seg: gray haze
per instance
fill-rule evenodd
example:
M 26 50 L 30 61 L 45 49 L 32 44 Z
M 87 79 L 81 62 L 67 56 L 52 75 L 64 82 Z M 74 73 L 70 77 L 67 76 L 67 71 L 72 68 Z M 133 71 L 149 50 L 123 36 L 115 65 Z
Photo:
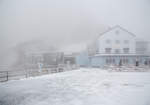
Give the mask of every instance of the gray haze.
M 62 48 L 67 45 L 82 43 L 85 43 L 96 37 L 100 33 L 104 31 L 110 27 L 117 25 L 119 25 L 125 28 L 139 37 L 147 39 L 150 39 L 150 28 L 149 30 L 150 24 L 150 0 L 0 0 L 0 45 L 1 49 L 0 53 L 1 61 L 2 62 L 6 59 L 4 55 L 7 55 L 8 50 L 20 43 L 23 43 L 28 41 L 37 40 L 45 40 L 48 44 L 56 46 Z

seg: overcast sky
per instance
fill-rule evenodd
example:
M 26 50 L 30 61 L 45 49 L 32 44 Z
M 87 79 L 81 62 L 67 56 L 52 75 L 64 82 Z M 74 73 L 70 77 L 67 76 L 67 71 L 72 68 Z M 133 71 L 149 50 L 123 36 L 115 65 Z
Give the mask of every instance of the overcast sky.
M 56 40 L 60 40 L 65 42 L 69 40 L 69 41 L 82 40 L 80 41 L 91 39 L 92 36 L 95 36 L 108 27 L 112 27 L 116 25 L 119 25 L 127 29 L 132 32 L 138 36 L 143 37 L 149 37 L 150 32 L 149 27 L 150 29 L 150 0 L 0 0 L 0 25 L 1 27 L 0 42 L 6 44 L 13 43 L 18 43 L 21 41 L 34 39 L 39 38 L 47 38 Z
M 39 39 L 48 40 L 48 42 L 53 43 L 60 45 L 80 43 L 83 43 L 92 39 L 100 33 L 104 31 L 110 27 L 117 25 L 119 25 L 138 36 L 146 39 L 150 39 L 150 0 L 0 0 L 0 45 L 1 49 L 4 49 L 8 47 L 13 46 L 18 43 L 30 40 L 34 40 Z

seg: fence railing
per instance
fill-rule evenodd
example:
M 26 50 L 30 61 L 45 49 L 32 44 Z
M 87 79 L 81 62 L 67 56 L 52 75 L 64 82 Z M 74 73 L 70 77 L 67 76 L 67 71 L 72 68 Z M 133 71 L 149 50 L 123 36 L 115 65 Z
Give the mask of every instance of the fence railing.
M 0 82 L 5 82 L 9 80 L 16 80 L 25 78 L 38 76 L 43 75 L 55 73 L 62 72 L 74 69 L 72 68 L 67 69 L 66 67 L 52 67 L 50 68 L 42 68 L 42 70 L 37 69 L 33 69 L 19 70 L 15 70 L 9 71 L 11 70 L 7 71 L 0 71 Z
M 3 82 L 8 81 L 8 71 L 0 71 L 0 82 Z

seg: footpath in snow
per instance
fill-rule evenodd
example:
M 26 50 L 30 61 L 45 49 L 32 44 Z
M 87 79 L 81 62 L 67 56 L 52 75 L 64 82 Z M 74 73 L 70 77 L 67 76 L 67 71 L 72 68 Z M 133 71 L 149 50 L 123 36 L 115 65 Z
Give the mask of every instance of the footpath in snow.
M 0 83 L 0 105 L 150 105 L 150 72 L 107 72 L 106 70 L 96 69 L 81 69 L 77 70 L 60 73 L 47 75 L 45 76 L 31 78 L 20 80 L 14 80 L 3 83 Z

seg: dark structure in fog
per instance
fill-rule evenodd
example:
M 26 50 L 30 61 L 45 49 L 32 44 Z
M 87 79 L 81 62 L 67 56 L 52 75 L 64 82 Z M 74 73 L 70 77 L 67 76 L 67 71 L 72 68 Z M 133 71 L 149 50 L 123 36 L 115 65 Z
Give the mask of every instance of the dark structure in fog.
M 38 68 L 38 65 L 41 64 L 42 64 L 43 69 L 44 68 L 48 68 L 52 66 L 56 66 L 60 64 L 63 64 L 64 60 L 64 54 L 61 52 L 35 52 L 37 53 L 33 53 L 26 55 L 25 59 L 25 63 L 26 67 L 33 68 Z

